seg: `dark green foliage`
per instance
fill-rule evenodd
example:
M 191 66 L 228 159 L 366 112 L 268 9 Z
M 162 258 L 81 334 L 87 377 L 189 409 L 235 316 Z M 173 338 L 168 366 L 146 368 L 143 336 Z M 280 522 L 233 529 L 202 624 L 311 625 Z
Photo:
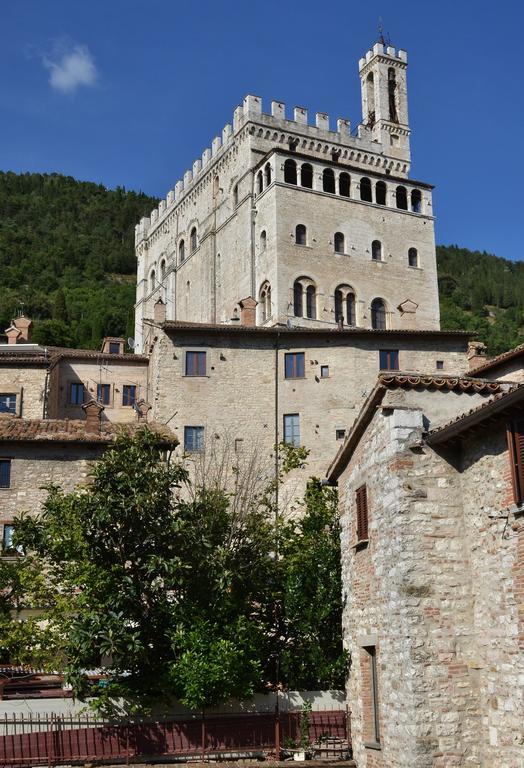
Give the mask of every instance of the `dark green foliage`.
M 35 329 L 46 323 L 43 329 L 37 330 L 36 340 L 43 343 L 97 348 L 103 335 L 133 336 L 133 306 L 135 295 L 134 227 L 141 216 L 149 214 L 158 201 L 141 193 L 129 192 L 122 188 L 108 190 L 103 186 L 55 174 L 28 174 L 0 173 L 0 265 L 2 276 L 0 288 L 0 332 L 6 327 L 22 306 L 35 322 Z
M 441 324 L 443 329 L 476 331 L 481 341 L 487 344 L 488 354 L 495 355 L 524 342 L 524 262 L 514 262 L 483 252 L 473 252 L 457 246 L 437 246 L 437 260 L 441 313 Z

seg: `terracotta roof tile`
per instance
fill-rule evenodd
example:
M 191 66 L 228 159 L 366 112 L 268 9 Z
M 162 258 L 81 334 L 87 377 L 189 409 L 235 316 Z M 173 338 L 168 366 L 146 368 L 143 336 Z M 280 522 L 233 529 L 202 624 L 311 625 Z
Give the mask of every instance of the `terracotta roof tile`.
M 39 419 L 35 420 L 23 419 L 12 416 L 0 419 L 0 442 L 69 442 L 102 444 L 113 442 L 117 435 L 123 431 L 133 435 L 146 424 L 142 422 L 135 422 L 131 424 L 122 424 L 107 422 L 102 422 L 100 432 L 86 432 L 86 420 L 77 420 Z M 165 426 L 156 422 L 148 422 L 147 426 L 158 434 L 166 444 L 174 444 L 178 442 L 176 436 Z

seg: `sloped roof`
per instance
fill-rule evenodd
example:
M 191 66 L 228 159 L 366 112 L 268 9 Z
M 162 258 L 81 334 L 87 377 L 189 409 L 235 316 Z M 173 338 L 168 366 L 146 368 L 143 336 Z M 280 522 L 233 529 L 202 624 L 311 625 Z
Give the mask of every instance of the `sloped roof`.
M 134 434 L 145 426 L 158 434 L 166 445 L 177 445 L 178 441 L 175 435 L 165 426 L 156 422 L 136 422 L 129 424 L 123 424 L 101 421 L 99 432 L 87 432 L 87 420 L 49 419 L 22 419 L 12 416 L 5 416 L 0 419 L 0 442 L 44 442 L 98 444 L 105 444 L 113 442 L 118 435 L 123 432 Z
M 0 347 L 0 366 L 4 364 L 53 365 L 63 359 L 76 359 L 97 360 L 105 362 L 115 361 L 136 364 L 148 364 L 148 356 L 131 353 L 117 354 L 105 353 L 95 350 L 78 349 L 28 344 L 14 344 Z
M 497 356 L 488 360 L 470 371 L 468 375 L 474 376 L 487 371 L 524 354 L 524 344 L 522 344 Z

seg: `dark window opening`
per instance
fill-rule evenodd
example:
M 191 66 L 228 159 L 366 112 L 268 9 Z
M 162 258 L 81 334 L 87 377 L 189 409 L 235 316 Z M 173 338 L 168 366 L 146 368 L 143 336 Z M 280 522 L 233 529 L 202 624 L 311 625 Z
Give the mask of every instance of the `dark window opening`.
M 308 163 L 304 163 L 301 167 L 301 186 L 303 187 L 313 189 L 313 167 Z
M 257 175 L 257 193 L 260 194 L 263 190 L 263 175 L 262 171 L 259 171 Z
M 204 426 L 184 426 L 184 451 L 187 453 L 199 453 L 204 451 Z
M 320 377 L 323 378 L 328 378 L 329 376 L 329 365 L 321 365 L 320 370 Z
M 388 68 L 388 90 L 389 112 L 389 120 L 398 124 L 397 99 L 397 92 L 396 73 L 394 68 Z
M 11 460 L 7 459 L 0 459 L 0 488 L 9 488 L 11 484 Z
M 399 350 L 379 350 L 379 364 L 380 370 L 399 370 Z
M 134 407 L 136 400 L 136 391 L 137 389 L 136 385 L 124 385 L 122 389 L 122 405 L 129 407 Z
M 265 172 L 265 183 L 266 187 L 270 185 L 271 183 L 272 177 L 271 164 L 267 163 L 264 170 Z
M 309 285 L 306 290 L 306 314 L 307 318 L 312 319 L 316 319 L 316 297 L 315 286 Z
M 82 405 L 84 402 L 84 397 L 85 391 L 83 383 L 73 382 L 70 386 L 70 404 L 75 405 Z
M 297 185 L 297 168 L 295 160 L 287 159 L 284 164 L 284 181 L 287 183 Z
M 379 180 L 376 184 L 375 191 L 376 199 L 376 203 L 380 205 L 386 205 L 387 193 L 387 188 L 385 182 Z
M 437 360 L 436 363 L 436 369 L 439 370 L 443 370 L 444 368 L 444 361 L 442 360 Z
M 344 429 L 336 429 L 336 440 L 342 440 L 345 438 L 346 430 Z
M 339 195 L 349 197 L 350 195 L 350 175 L 344 172 L 339 175 Z
M 408 210 L 407 199 L 407 189 L 403 186 L 398 186 L 396 190 L 396 205 L 398 209 L 404 210 Z
M 111 389 L 110 384 L 106 384 L 99 383 L 97 386 L 97 399 L 100 404 L 105 405 L 110 405 L 110 393 Z
M 186 359 L 185 376 L 206 376 L 206 351 L 186 351 Z
M 418 267 L 418 254 L 417 249 L 411 247 L 408 251 L 408 265 L 411 267 Z
M 368 127 L 372 128 L 375 123 L 375 102 L 374 81 L 374 77 L 371 71 L 366 78 L 367 107 L 368 114 L 367 117 L 367 123 Z
M 372 260 L 377 261 L 382 261 L 382 246 L 380 241 L 374 240 L 372 243 L 372 249 L 371 247 L 372 255 Z
M 0 394 L 0 413 L 7 413 L 16 414 L 16 394 Z
M 349 326 L 356 326 L 356 308 L 355 295 L 352 293 L 348 293 L 346 297 L 346 321 Z
M 378 330 L 386 330 L 386 310 L 384 300 L 377 298 L 372 301 L 371 308 L 371 318 L 372 328 Z
M 345 253 L 345 241 L 344 234 L 340 232 L 336 232 L 334 236 L 334 251 L 337 253 Z
M 233 189 L 233 206 L 236 208 L 238 206 L 238 202 L 239 198 L 238 197 L 238 184 L 235 184 L 234 188 Z
M 297 317 L 303 317 L 303 287 L 300 281 L 295 281 L 293 291 L 294 315 Z
M 193 227 L 190 234 L 190 250 L 192 254 L 196 249 L 197 247 L 197 231 L 195 227 Z
M 300 352 L 298 353 L 285 353 L 285 378 L 305 378 L 305 353 Z
M 356 495 L 356 512 L 357 534 L 357 541 L 368 540 L 368 515 L 367 492 L 367 488 L 365 484 L 356 490 L 355 497 Z
M 323 171 L 323 191 L 334 194 L 335 192 L 335 176 L 334 171 L 330 168 L 328 168 Z
M 415 189 L 411 191 L 411 211 L 417 213 L 421 213 L 422 207 L 422 198 L 420 190 Z
M 363 201 L 372 202 L 372 188 L 370 178 L 365 177 L 360 180 L 360 199 Z
M 183 239 L 182 239 L 179 244 L 179 262 L 183 262 L 185 258 L 185 243 Z
M 305 225 L 301 224 L 296 226 L 295 233 L 295 241 L 297 245 L 306 245 L 307 241 L 307 231 Z

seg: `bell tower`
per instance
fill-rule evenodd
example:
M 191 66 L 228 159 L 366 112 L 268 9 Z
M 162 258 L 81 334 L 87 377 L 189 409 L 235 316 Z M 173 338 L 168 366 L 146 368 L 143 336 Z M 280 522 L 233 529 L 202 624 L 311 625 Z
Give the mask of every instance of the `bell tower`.
M 359 72 L 361 81 L 362 103 L 362 123 L 372 134 L 372 139 L 383 145 L 385 154 L 404 160 L 410 160 L 409 128 L 406 75 L 407 71 L 407 53 L 378 41 L 359 62 Z

